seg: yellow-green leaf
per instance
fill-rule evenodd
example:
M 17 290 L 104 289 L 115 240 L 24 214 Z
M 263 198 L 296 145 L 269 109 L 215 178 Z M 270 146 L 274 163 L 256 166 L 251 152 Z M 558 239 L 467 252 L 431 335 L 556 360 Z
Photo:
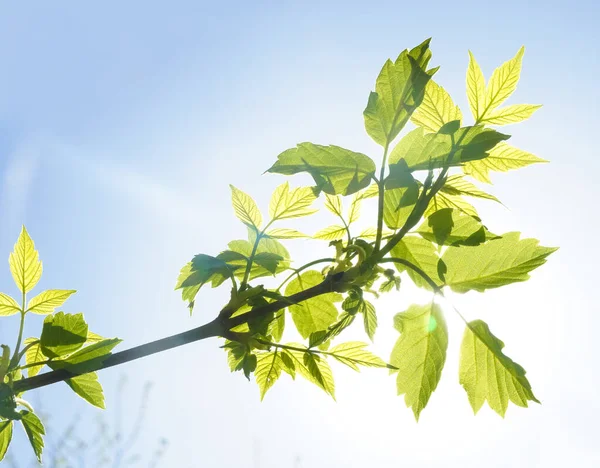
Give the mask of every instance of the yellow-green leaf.
M 427 83 L 424 97 L 422 103 L 412 115 L 411 120 L 414 124 L 422 127 L 429 132 L 436 132 L 445 124 L 455 120 L 462 121 L 462 114 L 458 106 L 454 104 L 452 99 L 445 89 L 432 80 Z
M 38 282 L 41 276 L 43 268 L 33 241 L 30 237 L 24 225 L 19 237 L 14 247 L 14 251 L 10 254 L 9 259 L 10 270 L 14 280 L 21 292 L 26 293 L 33 289 Z
M 13 420 L 4 420 L 0 422 L 0 461 L 3 460 L 7 452 L 12 439 L 13 425 Z
M 64 381 L 78 395 L 92 405 L 105 410 L 104 396 L 102 386 L 100 385 L 96 371 L 90 373 L 84 374 Z
M 522 46 L 515 56 L 511 59 L 495 69 L 486 88 L 485 109 L 485 116 L 500 105 L 515 91 L 520 77 L 522 60 L 525 50 Z
M 460 383 L 466 391 L 471 405 L 476 414 L 486 400 L 491 408 L 501 416 L 504 417 L 510 401 L 521 407 L 527 407 L 529 401 L 539 402 L 534 395 L 524 369 L 503 353 L 504 343 L 491 333 L 487 324 L 479 319 L 468 323 L 462 341 L 459 373 L 460 377 Z
M 9 316 L 17 313 L 21 311 L 21 308 L 17 302 L 10 296 L 0 292 L 0 316 Z
M 439 191 L 431 200 L 424 214 L 427 217 L 440 210 L 446 208 L 451 208 L 459 212 L 461 212 L 470 216 L 478 217 L 478 213 L 474 207 L 463 199 L 461 195 L 453 195 Z
M 346 342 L 335 346 L 328 351 L 328 355 L 330 355 L 340 362 L 357 371 L 359 371 L 359 365 L 369 367 L 385 368 L 389 366 L 380 358 L 365 348 L 369 345 L 363 342 Z
M 445 362 L 448 342 L 448 335 L 446 323 L 440 306 L 434 303 L 422 306 L 412 304 L 408 310 L 396 315 L 394 319 L 395 326 L 401 334 L 394 347 L 389 362 L 398 369 L 397 384 L 398 395 L 404 394 L 406 406 L 412 408 L 415 418 L 419 419 L 420 412 L 425 408 L 433 392 L 439 383 Z
M 348 225 L 352 224 L 359 219 L 360 215 L 361 203 L 362 199 L 361 194 L 355 194 L 350 205 L 348 212 Z
M 45 430 L 41 421 L 34 413 L 27 411 L 23 411 L 21 422 L 39 463 L 42 463 L 42 453 L 44 446 L 43 435 L 45 435 Z
M 309 208 L 317 198 L 312 187 L 301 187 L 290 190 L 288 181 L 276 188 L 271 198 L 269 208 L 269 213 L 272 220 L 277 220 L 302 217 L 312 214 L 319 210 Z
M 76 292 L 75 290 L 48 290 L 43 292 L 42 292 L 30 300 L 27 306 L 27 311 L 42 315 L 52 314 L 56 308 L 61 306 L 70 296 Z
M 465 179 L 463 175 L 459 174 L 448 177 L 440 192 L 454 196 L 467 196 L 477 198 L 485 199 L 501 203 L 495 196 L 481 190 L 477 186 Z
M 506 125 L 520 122 L 530 118 L 535 111 L 542 107 L 541 105 L 521 104 L 517 104 L 515 105 L 510 105 L 494 111 L 482 119 L 482 122 L 493 125 Z
M 290 306 L 289 309 L 293 320 L 299 332 L 303 338 L 308 338 L 311 333 L 322 330 L 326 330 L 336 319 L 338 315 L 338 311 L 334 303 L 341 301 L 342 297 L 337 293 L 327 293 Z M 287 284 L 285 295 L 289 296 L 310 288 L 319 284 L 324 280 L 323 275 L 317 271 L 313 270 L 307 270 Z
M 391 256 L 397 258 L 405 259 L 419 268 L 438 284 L 440 283 L 438 275 L 438 266 L 439 258 L 436 247 L 429 241 L 421 237 L 405 236 L 391 251 Z M 429 289 L 431 288 L 427 281 L 413 269 L 402 264 L 395 263 L 398 272 L 406 271 L 411 279 L 419 287 Z
M 339 225 L 332 225 L 321 230 L 314 234 L 313 238 L 317 239 L 326 240 L 335 240 L 342 239 L 346 234 L 346 227 Z
M 467 70 L 466 83 L 468 101 L 473 116 L 476 121 L 483 115 L 485 107 L 485 79 L 480 67 L 472 53 L 469 50 L 469 65 Z
M 280 376 L 282 370 L 285 366 L 282 360 L 281 351 L 277 350 L 271 352 L 257 354 L 257 364 L 254 371 L 254 375 L 260 391 L 261 400 L 263 400 L 266 393 L 275 383 Z
M 234 185 L 230 185 L 232 196 L 232 203 L 236 216 L 245 224 L 250 227 L 253 227 L 258 230 L 262 223 L 262 216 L 255 202 L 249 195 L 233 186 Z
M 341 217 L 343 216 L 342 209 L 342 203 L 340 195 L 335 195 L 325 194 L 325 206 L 329 211 L 338 216 Z
M 39 339 L 31 337 L 32 338 L 28 338 L 24 341 L 25 347 L 33 343 L 27 350 L 25 356 L 26 365 L 46 361 L 47 357 L 42 353 L 40 344 Z M 36 366 L 28 367 L 27 369 L 28 377 L 32 377 L 36 375 L 41 371 L 44 366 L 44 364 Z
M 283 228 L 276 228 L 266 232 L 265 236 L 275 239 L 291 239 L 306 238 L 310 236 L 298 231 L 293 229 Z
M 463 171 L 467 174 L 482 182 L 491 183 L 489 176 L 489 171 L 506 172 L 510 170 L 518 169 L 536 163 L 542 163 L 547 161 L 532 154 L 514 147 L 504 142 L 501 142 L 491 150 L 487 158 L 480 160 L 468 162 L 463 166 Z

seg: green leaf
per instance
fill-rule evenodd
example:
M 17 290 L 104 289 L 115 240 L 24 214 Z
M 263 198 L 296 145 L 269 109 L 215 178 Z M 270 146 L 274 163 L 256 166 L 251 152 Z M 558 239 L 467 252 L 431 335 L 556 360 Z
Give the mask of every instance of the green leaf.
M 311 237 L 303 233 L 293 229 L 283 228 L 277 228 L 269 231 L 264 234 L 268 237 L 275 239 L 290 239 L 306 238 Z
M 412 304 L 407 311 L 397 314 L 394 318 L 395 326 L 401 334 L 393 349 L 390 360 L 391 364 L 398 368 L 397 385 L 398 395 L 404 394 L 407 407 L 411 407 L 417 421 L 421 412 L 426 406 L 433 392 L 439 383 L 445 362 L 448 342 L 447 326 L 440 306 L 434 303 L 422 306 Z
M 383 218 L 386 226 L 391 229 L 395 230 L 400 228 L 404 225 L 418 200 L 419 192 L 418 186 L 416 185 L 404 188 L 397 188 L 384 191 L 384 209 Z
M 469 63 L 466 80 L 467 93 L 470 109 L 475 120 L 478 121 L 485 111 L 485 79 L 480 67 L 472 53 L 469 50 Z
M 481 190 L 472 183 L 466 180 L 463 175 L 458 174 L 448 177 L 445 183 L 442 187 L 440 191 L 447 194 L 455 196 L 467 196 L 495 201 L 499 203 L 501 202 L 494 196 Z
M 355 317 L 355 313 L 342 312 L 339 316 L 336 322 L 329 326 L 327 330 L 323 330 L 312 333 L 309 338 L 309 347 L 312 348 L 316 346 L 320 346 L 330 340 L 339 335 L 339 334 L 353 323 Z
M 431 200 L 424 214 L 427 218 L 434 213 L 442 209 L 449 208 L 454 209 L 455 211 L 463 213 L 470 216 L 479 218 L 477 211 L 472 205 L 467 202 L 459 195 L 453 195 L 440 191 L 439 191 Z
M 25 347 L 32 343 L 36 343 L 29 348 L 27 350 L 25 354 L 26 364 L 29 365 L 35 363 L 46 361 L 47 357 L 42 353 L 41 347 L 38 338 L 28 338 L 24 341 Z M 44 366 L 43 364 L 36 366 L 28 367 L 27 369 L 28 377 L 32 377 L 38 374 Z
M 43 292 L 42 292 L 30 300 L 27 306 L 27 311 L 38 314 L 45 315 L 53 313 L 56 308 L 62 306 L 69 297 L 77 291 L 73 290 L 48 290 Z
M 371 341 L 374 341 L 374 337 L 378 324 L 377 320 L 377 316 L 375 308 L 370 302 L 365 300 L 364 302 L 364 306 L 361 311 L 363 315 L 364 328 L 367 335 Z
M 339 225 L 332 225 L 320 230 L 312 236 L 314 239 L 329 240 L 335 240 L 342 239 L 346 234 L 346 227 Z
M 276 239 L 261 237 L 255 252 L 255 259 L 259 256 L 259 262 L 254 261 L 250 270 L 249 280 L 265 276 L 270 276 L 276 273 L 280 273 L 288 268 L 290 264 L 290 255 L 286 248 Z M 220 261 L 225 261 L 231 271 L 234 271 L 234 275 L 241 280 L 244 276 L 248 260 L 252 253 L 254 243 L 256 238 L 250 235 L 250 240 L 236 240 L 229 242 L 228 246 L 230 250 L 220 253 L 217 257 Z M 274 272 L 260 264 L 261 259 L 271 259 L 271 260 L 279 258 Z M 216 275 L 213 279 L 213 287 L 221 284 L 225 277 L 221 275 Z M 267 262 L 267 266 L 272 267 L 273 263 Z
M 113 338 L 111 339 L 104 339 L 87 346 L 59 361 L 53 361 L 53 366 L 56 368 L 66 368 L 73 371 L 83 372 L 92 368 L 99 363 L 101 363 L 110 356 L 113 349 L 123 341 L 117 338 Z
M 542 163 L 547 161 L 529 153 L 511 146 L 503 141 L 491 150 L 488 157 L 482 160 L 468 162 L 463 167 L 463 171 L 467 174 L 482 182 L 491 183 L 489 176 L 490 171 L 506 172 L 510 170 L 517 169 L 536 163 Z
M 254 373 L 255 378 L 260 390 L 261 400 L 263 400 L 266 393 L 275 383 L 278 379 L 285 364 L 284 364 L 279 350 L 275 350 L 274 352 L 260 353 L 257 356 L 257 364 Z
M 280 255 L 275 253 L 269 252 L 261 252 L 256 254 L 254 258 L 254 262 L 258 265 L 262 267 L 274 275 L 276 274 L 279 264 L 285 259 Z
M 9 264 L 11 273 L 16 284 L 19 288 L 21 292 L 26 293 L 33 289 L 41 277 L 43 268 L 33 241 L 30 237 L 24 226 L 14 247 L 14 251 L 9 255 Z
M 366 349 L 365 349 L 369 344 L 362 342 L 347 342 L 336 345 L 328 351 L 328 355 L 330 355 L 340 362 L 357 371 L 359 371 L 359 365 L 369 367 L 385 368 L 389 366 L 381 359 Z
M 268 334 L 270 334 L 275 342 L 279 342 L 281 340 L 285 327 L 285 314 L 283 310 L 277 312 L 275 318 L 269 323 Z
M 450 247 L 444 252 L 442 259 L 446 265 L 448 270 L 445 276 L 446 283 L 453 291 L 462 293 L 472 290 L 482 292 L 487 289 L 495 288 L 516 282 L 526 281 L 529 277 L 529 272 L 545 263 L 548 256 L 557 249 L 539 246 L 536 239 L 519 239 L 519 233 L 511 232 L 504 235 L 499 239 L 474 247 Z
M 341 295 L 336 293 L 327 293 L 307 300 L 297 304 L 288 306 L 296 327 L 303 338 L 308 338 L 311 333 L 321 330 L 326 330 L 328 326 L 335 322 L 338 315 L 338 311 L 334 303 L 342 299 Z M 317 271 L 313 270 L 308 270 L 303 273 L 289 282 L 286 288 L 286 296 L 290 296 L 317 285 L 323 281 L 323 275 Z
M 391 256 L 407 260 L 425 272 L 432 280 L 438 284 L 440 283 L 438 275 L 438 265 L 439 259 L 436 248 L 432 243 L 427 240 L 420 237 L 406 236 L 391 250 Z M 396 263 L 395 266 L 400 273 L 406 271 L 416 286 L 430 290 L 431 288 L 425 279 L 412 269 L 404 265 Z
M 341 196 L 335 195 L 325 194 L 325 207 L 332 213 L 341 218 L 343 218 L 342 203 Z
M 105 338 L 99 335 L 88 330 L 88 333 L 86 343 L 95 343 L 104 340 Z
M 355 222 L 359 219 L 362 199 L 361 193 L 356 193 L 353 198 L 348 211 L 348 225 L 349 225 Z
M 258 230 L 262 223 L 262 216 L 255 202 L 249 195 L 233 186 L 234 185 L 230 185 L 232 196 L 232 203 L 235 214 L 243 223 Z
M 17 302 L 10 296 L 0 292 L 0 316 L 8 316 L 13 315 L 21 311 L 21 308 Z
M 317 197 L 312 187 L 304 187 L 296 188 L 290 191 L 288 181 L 276 188 L 271 198 L 269 209 L 269 213 L 272 220 L 278 220 L 301 217 L 311 215 L 319 210 L 310 208 Z
M 416 232 L 429 241 L 437 243 L 439 245 L 464 245 L 475 246 L 497 237 L 492 234 L 476 219 L 451 208 L 444 208 L 431 214 L 419 227 Z
M 539 402 L 533 394 L 530 383 L 525 376 L 525 370 L 502 352 L 504 343 L 491 333 L 487 324 L 479 319 L 467 324 L 461 346 L 460 368 L 459 372 L 461 385 L 466 389 L 471 406 L 476 414 L 486 400 L 491 408 L 501 416 L 505 415 L 509 400 L 520 407 L 527 407 L 529 401 Z
M 376 167 L 373 161 L 363 154 L 354 152 L 337 146 L 323 146 L 305 142 L 285 151 L 278 156 L 278 160 L 267 172 L 291 175 L 307 171 L 314 179 L 318 189 L 330 194 L 350 195 L 361 190 L 369 185 L 375 172 Z
M 453 100 L 443 87 L 440 86 L 432 80 L 427 83 L 423 100 L 421 104 L 411 117 L 411 121 L 416 125 L 421 127 L 430 132 L 436 133 L 444 125 L 452 121 L 462 121 L 462 114 L 458 106 L 454 104 Z
M 65 380 L 65 383 L 79 396 L 92 405 L 105 410 L 104 396 L 102 387 L 98 380 L 97 372 L 92 372 Z
M 227 263 L 222 259 L 203 254 L 199 254 L 194 257 L 192 261 L 185 265 L 180 272 L 175 289 L 182 289 L 182 299 L 190 303 L 190 309 L 192 308 L 194 299 L 202 286 L 212 279 L 216 277 L 223 279 L 231 277 L 234 270 L 240 266 L 233 266 Z
M 12 439 L 13 425 L 13 420 L 4 420 L 0 422 L 0 461 L 3 460 L 7 452 Z
M 309 352 L 305 352 L 303 359 L 305 367 L 312 377 L 313 381 L 335 400 L 335 388 L 333 376 L 330 366 L 324 357 Z
M 500 142 L 509 138 L 509 136 L 479 125 L 470 127 L 461 127 L 454 134 L 432 133 L 426 133 L 422 127 L 418 127 L 403 137 L 390 153 L 389 159 L 390 167 L 403 159 L 411 171 L 424 170 L 461 165 L 466 162 L 486 158 L 490 150 Z M 455 142 L 460 142 L 459 146 L 455 146 Z
M 63 356 L 72 353 L 82 347 L 87 340 L 88 326 L 84 319 L 83 314 L 66 314 L 60 312 L 54 315 L 47 316 L 44 321 L 42 333 L 40 339 L 41 349 L 45 356 L 52 358 Z
M 515 90 L 520 77 L 522 60 L 524 53 L 524 47 L 521 47 L 515 56 L 510 60 L 503 64 L 494 71 L 487 86 L 486 91 L 485 107 L 486 111 L 485 114 L 493 110 L 503 103 Z
M 22 417 L 21 422 L 34 451 L 39 463 L 42 463 L 42 453 L 44 446 L 43 435 L 45 435 L 45 430 L 41 421 L 34 413 L 27 411 L 22 411 Z
M 410 51 L 405 50 L 400 54 L 395 62 L 387 59 L 376 81 L 375 92 L 370 93 L 368 103 L 363 113 L 366 131 L 376 143 L 385 146 L 393 141 L 408 121 L 414 111 L 423 101 L 426 85 L 434 72 L 429 73 L 424 70 L 431 56 L 428 39 Z
M 541 105 L 518 104 L 516 105 L 512 105 L 496 110 L 481 120 L 483 122 L 493 125 L 506 125 L 520 122 L 526 120 L 532 116 L 535 111 L 542 107 Z

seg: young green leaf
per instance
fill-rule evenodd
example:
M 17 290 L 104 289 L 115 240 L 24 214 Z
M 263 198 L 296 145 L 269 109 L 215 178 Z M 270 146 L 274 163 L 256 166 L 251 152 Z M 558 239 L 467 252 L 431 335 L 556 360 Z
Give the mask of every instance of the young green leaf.
M 441 373 L 445 363 L 448 340 L 447 326 L 440 306 L 433 303 L 424 306 L 412 305 L 406 311 L 396 315 L 394 319 L 395 326 L 401 334 L 393 349 L 390 360 L 391 364 L 398 368 L 397 385 L 398 395 L 404 394 L 407 407 L 411 407 L 417 421 L 421 412 L 426 406 L 441 377 Z
M 261 237 L 255 252 L 255 259 L 250 270 L 249 280 L 265 276 L 269 276 L 286 270 L 290 264 L 290 256 L 288 251 L 280 242 L 275 239 Z M 230 271 L 233 271 L 235 276 L 242 280 L 244 276 L 247 264 L 252 253 L 255 237 L 251 236 L 249 241 L 243 240 L 236 240 L 229 242 L 228 246 L 230 250 L 220 253 L 217 257 L 220 261 L 224 261 Z M 262 259 L 278 259 L 274 272 L 260 264 Z M 219 272 L 213 279 L 213 287 L 217 286 L 222 283 L 226 277 Z M 267 267 L 272 268 L 273 264 L 267 261 Z M 259 262 L 256 262 L 256 257 L 259 257 Z
M 278 228 L 267 231 L 264 236 L 275 239 L 292 239 L 306 238 L 311 237 L 303 233 L 293 229 L 283 228 Z
M 494 201 L 500 203 L 500 201 L 494 196 L 481 190 L 472 183 L 466 180 L 463 175 L 459 174 L 448 177 L 445 183 L 442 187 L 440 191 L 446 194 L 457 196 L 466 196 Z
M 10 296 L 0 292 L 0 316 L 8 316 L 13 315 L 21 311 L 21 308 L 17 302 Z
M 467 202 L 459 195 L 455 195 L 445 192 L 439 191 L 431 200 L 424 214 L 427 217 L 440 210 L 446 208 L 450 208 L 470 216 L 479 218 L 477 211 L 472 205 Z
M 318 189 L 332 195 L 338 194 L 349 195 L 361 190 L 369 185 L 375 172 L 376 167 L 374 162 L 368 157 L 363 154 L 354 152 L 337 146 L 322 146 L 306 142 L 298 144 L 296 148 L 289 149 L 280 154 L 277 161 L 267 172 L 291 175 L 307 171 L 314 179 Z
M 226 279 L 232 276 L 235 269 L 241 266 L 229 264 L 222 259 L 203 254 L 198 254 L 187 264 L 182 268 L 176 284 L 175 289 L 182 289 L 182 299 L 190 303 L 190 312 L 195 298 L 201 287 L 208 282 L 216 277 L 222 280 Z
M 384 192 L 384 210 L 383 217 L 385 225 L 389 228 L 394 230 L 402 227 L 405 223 L 413 209 L 418 199 L 419 193 L 418 187 L 416 184 L 410 187 L 389 189 Z
M 63 356 L 72 353 L 82 347 L 87 340 L 88 326 L 84 319 L 83 314 L 66 314 L 60 312 L 54 315 L 47 316 L 44 321 L 42 333 L 40 339 L 41 349 L 45 356 L 52 358 Z
M 279 265 L 285 259 L 280 255 L 275 253 L 269 252 L 261 252 L 256 254 L 254 258 L 254 262 L 272 274 L 275 275 L 278 269 Z
M 27 350 L 25 354 L 26 364 L 29 365 L 35 363 L 43 362 L 47 360 L 47 358 L 42 352 L 40 344 L 38 338 L 27 338 L 24 342 L 25 346 L 31 345 Z M 28 367 L 27 369 L 28 377 L 32 377 L 38 374 L 44 366 L 43 364 L 41 365 Z
M 79 396 L 92 405 L 105 410 L 104 394 L 96 372 L 92 372 L 65 380 L 65 383 Z
M 536 163 L 548 162 L 532 154 L 511 146 L 503 141 L 491 150 L 488 157 L 482 160 L 468 162 L 463 167 L 463 171 L 467 174 L 482 182 L 491 183 L 489 176 L 490 171 L 506 172 L 510 170 L 518 169 Z
M 471 111 L 474 118 L 477 122 L 482 117 L 485 111 L 485 79 L 480 67 L 472 53 L 469 50 L 469 65 L 467 71 L 466 83 L 468 100 Z
M 431 214 L 418 228 L 416 232 L 429 241 L 437 243 L 439 245 L 464 245 L 475 246 L 484 243 L 486 240 L 498 238 L 492 234 L 476 219 L 451 208 L 444 208 Z
M 317 197 L 312 187 L 304 187 L 296 188 L 290 191 L 288 181 L 276 188 L 272 195 L 269 207 L 269 213 L 272 220 L 278 220 L 301 217 L 311 215 L 319 210 L 310 208 Z
M 424 71 L 431 56 L 428 39 L 410 51 L 404 50 L 394 62 L 387 60 L 382 69 L 376 81 L 375 92 L 370 93 L 368 103 L 363 113 L 366 131 L 376 143 L 382 146 L 388 145 L 399 133 L 408 121 L 414 111 L 423 101 L 426 86 L 434 72 L 429 73 Z
M 366 349 L 365 349 L 368 345 L 367 343 L 359 342 L 347 342 L 336 345 L 328 351 L 328 354 L 340 362 L 357 371 L 359 371 L 359 366 L 383 368 L 389 367 L 383 360 Z
M 458 106 L 454 104 L 453 100 L 443 87 L 440 86 L 432 80 L 427 83 L 423 100 L 421 104 L 413 114 L 411 118 L 412 123 L 418 126 L 423 127 L 426 131 L 436 133 L 444 125 L 452 121 L 462 121 L 462 114 Z
M 339 225 L 332 225 L 320 230 L 312 236 L 314 239 L 327 240 L 335 240 L 342 239 L 346 234 L 346 227 Z
M 466 391 L 471 405 L 476 414 L 486 400 L 491 408 L 501 416 L 505 415 L 509 400 L 520 407 L 527 407 L 529 401 L 539 402 L 532 392 L 531 386 L 525 375 L 525 370 L 502 352 L 504 343 L 491 333 L 487 324 L 479 319 L 467 324 L 461 346 L 460 369 L 459 368 L 460 383 Z
M 521 47 L 515 56 L 511 59 L 503 64 L 494 71 L 486 88 L 485 109 L 485 114 L 492 111 L 504 102 L 515 90 L 520 77 L 522 60 L 524 53 L 524 47 Z
M 420 237 L 406 236 L 391 250 L 391 256 L 409 261 L 424 272 L 436 283 L 440 284 L 438 273 L 438 267 L 439 257 L 435 246 L 427 240 Z M 427 289 L 431 289 L 431 287 L 423 277 L 413 269 L 402 264 L 396 263 L 395 266 L 400 273 L 406 271 L 416 286 Z
M 367 335 L 372 342 L 374 341 L 374 337 L 378 324 L 376 311 L 374 306 L 370 302 L 365 300 L 364 305 L 361 309 L 361 311 L 363 314 L 363 318 L 364 328 Z
M 81 372 L 88 370 L 92 366 L 99 362 L 103 362 L 110 354 L 115 347 L 123 341 L 117 338 L 113 338 L 111 339 L 104 339 L 87 346 L 59 361 L 53 361 L 54 368 L 66 368 L 74 371 Z
M 21 422 L 36 456 L 39 462 L 42 463 L 42 453 L 44 446 L 43 435 L 45 435 L 45 430 L 41 421 L 33 412 L 27 411 L 22 411 L 22 415 Z
M 12 439 L 13 424 L 13 420 L 0 420 L 0 461 L 3 460 L 7 452 Z
M 33 289 L 38 282 L 42 274 L 43 267 L 33 241 L 30 237 L 24 225 L 19 237 L 14 247 L 14 251 L 9 255 L 9 264 L 11 273 L 16 284 L 19 288 L 21 292 L 26 293 Z
M 335 400 L 335 388 L 333 376 L 331 369 L 326 359 L 322 356 L 314 354 L 310 352 L 305 352 L 303 358 L 304 366 L 309 372 L 313 382 L 319 386 Z
M 282 311 L 277 312 L 274 319 L 269 323 L 268 332 L 272 337 L 275 342 L 279 342 L 281 340 L 285 327 L 285 310 L 280 310 Z
M 48 290 L 42 292 L 31 299 L 28 304 L 26 311 L 42 315 L 47 315 L 53 313 L 56 308 L 62 306 L 69 297 L 77 291 L 74 290 Z
M 244 224 L 257 230 L 259 230 L 262 223 L 262 216 L 255 202 L 249 195 L 233 186 L 234 185 L 230 185 L 232 196 L 232 204 L 236 215 Z
M 355 222 L 359 219 L 361 206 L 362 198 L 360 193 L 356 193 L 353 198 L 350 205 L 348 212 L 348 225 L 349 225 Z
M 541 105 L 521 104 L 514 105 L 510 105 L 494 111 L 480 121 L 492 125 L 506 125 L 520 122 L 526 120 L 532 116 L 535 111 L 542 107 Z
M 285 364 L 283 362 L 280 351 L 276 349 L 274 352 L 260 353 L 257 356 L 257 364 L 254 372 L 255 378 L 260 390 L 261 400 L 263 400 L 266 393 L 275 383 L 278 379 Z
M 487 289 L 495 288 L 516 282 L 526 281 L 529 277 L 529 272 L 545 263 L 548 256 L 557 249 L 539 246 L 536 239 L 519 239 L 519 232 L 512 232 L 503 234 L 501 238 L 475 247 L 450 247 L 444 252 L 442 259 L 447 267 L 445 282 L 454 291 L 462 293 L 472 290 L 482 292 Z
M 288 306 L 296 327 L 303 338 L 308 338 L 311 333 L 321 330 L 325 330 L 336 321 L 339 312 L 334 304 L 342 299 L 340 294 L 336 293 L 327 293 L 307 300 L 297 304 Z M 317 271 L 313 270 L 308 270 L 303 273 L 289 282 L 286 288 L 286 296 L 290 296 L 297 293 L 319 284 L 323 281 L 323 275 Z

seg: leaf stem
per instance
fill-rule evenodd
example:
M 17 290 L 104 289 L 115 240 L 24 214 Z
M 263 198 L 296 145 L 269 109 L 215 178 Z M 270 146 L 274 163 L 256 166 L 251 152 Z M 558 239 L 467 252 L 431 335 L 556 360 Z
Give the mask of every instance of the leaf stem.
M 310 262 L 296 269 L 294 269 L 293 273 L 288 276 L 280 285 L 276 290 L 278 293 L 286 282 L 287 283 L 293 276 L 310 267 L 320 263 L 325 263 L 327 262 L 332 263 L 337 260 L 333 258 L 322 258 Z
M 384 148 L 384 152 L 383 156 L 382 163 L 379 180 L 377 182 L 379 187 L 378 200 L 378 206 L 377 229 L 375 245 L 374 249 L 377 253 L 380 248 L 382 238 L 383 226 L 384 203 L 385 185 L 385 170 L 387 161 L 390 142 L 389 139 L 386 139 L 386 144 Z
M 24 324 L 26 312 L 25 313 L 26 301 L 26 292 L 22 291 L 22 304 L 20 321 L 19 332 L 17 342 L 15 348 L 13 357 L 10 366 L 11 369 L 17 366 L 20 360 L 20 348 L 22 340 L 24 329 Z

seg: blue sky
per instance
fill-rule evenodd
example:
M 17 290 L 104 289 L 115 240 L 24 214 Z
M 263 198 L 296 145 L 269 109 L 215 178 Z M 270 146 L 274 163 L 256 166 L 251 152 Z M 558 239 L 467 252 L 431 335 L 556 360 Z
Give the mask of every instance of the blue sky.
M 203 292 L 192 319 L 173 287 L 180 267 L 196 253 L 217 254 L 229 239 L 244 237 L 245 229 L 234 217 L 229 202 L 229 182 L 250 193 L 264 206 L 282 177 L 262 174 L 281 151 L 302 141 L 345 146 L 379 159 L 378 150 L 365 133 L 361 114 L 383 61 L 432 35 L 433 63 L 443 66 L 435 77 L 468 115 L 464 81 L 470 48 L 487 76 L 525 44 L 526 51 L 520 85 L 509 103 L 544 103 L 544 107 L 530 121 L 506 129 L 514 144 L 552 162 L 494 177 L 492 190 L 509 209 L 481 205 L 482 216 L 493 232 L 516 230 L 561 249 L 527 282 L 487 293 L 455 297 L 456 305 L 470 317 L 482 317 L 507 344 L 506 353 L 524 366 L 542 405 L 525 410 L 511 406 L 504 421 L 485 408 L 474 418 L 456 374 L 461 325 L 451 317 L 450 355 L 442 381 L 418 425 L 395 392 L 393 379 L 376 370 L 355 374 L 336 367 L 338 403 L 306 383 L 281 381 L 260 404 L 257 389 L 238 374 L 230 374 L 216 340 L 198 343 L 101 373 L 108 395 L 106 418 L 115 418 L 114 395 L 119 375 L 129 374 L 130 401 L 121 418 L 132 421 L 144 380 L 155 382 L 147 424 L 139 443 L 151 450 L 160 435 L 171 440 L 165 467 L 292 467 L 298 455 L 302 467 L 489 466 L 593 467 L 600 463 L 594 435 L 599 418 L 596 331 L 600 325 L 596 295 L 598 250 L 587 240 L 598 231 L 597 145 L 593 145 L 598 110 L 598 6 L 593 2 L 432 2 L 424 3 L 384 2 L 158 2 L 125 1 L 5 4 L 0 27 L 0 250 L 8 255 L 23 223 L 35 240 L 46 269 L 40 287 L 78 289 L 64 310 L 84 313 L 93 331 L 125 339 L 124 348 L 200 325 L 211 317 L 225 298 L 225 291 Z M 56 404 L 64 425 L 78 413 L 91 423 L 98 413 L 73 396 L 65 385 L 57 385 L 35 392 L 45 407 Z M 380 324 L 391 324 L 391 317 L 409 303 L 427 298 L 407 286 L 399 297 L 380 303 Z M 12 344 L 18 319 L 11 317 L 0 323 L 0 341 Z M 295 242 L 289 247 L 299 263 L 313 256 L 313 245 Z M 0 291 L 15 293 L 7 266 L 0 270 Z M 387 354 L 395 336 L 381 329 L 377 349 Z M 312 233 L 328 217 L 319 214 L 305 228 Z M 31 318 L 27 333 L 40 333 L 41 319 Z

